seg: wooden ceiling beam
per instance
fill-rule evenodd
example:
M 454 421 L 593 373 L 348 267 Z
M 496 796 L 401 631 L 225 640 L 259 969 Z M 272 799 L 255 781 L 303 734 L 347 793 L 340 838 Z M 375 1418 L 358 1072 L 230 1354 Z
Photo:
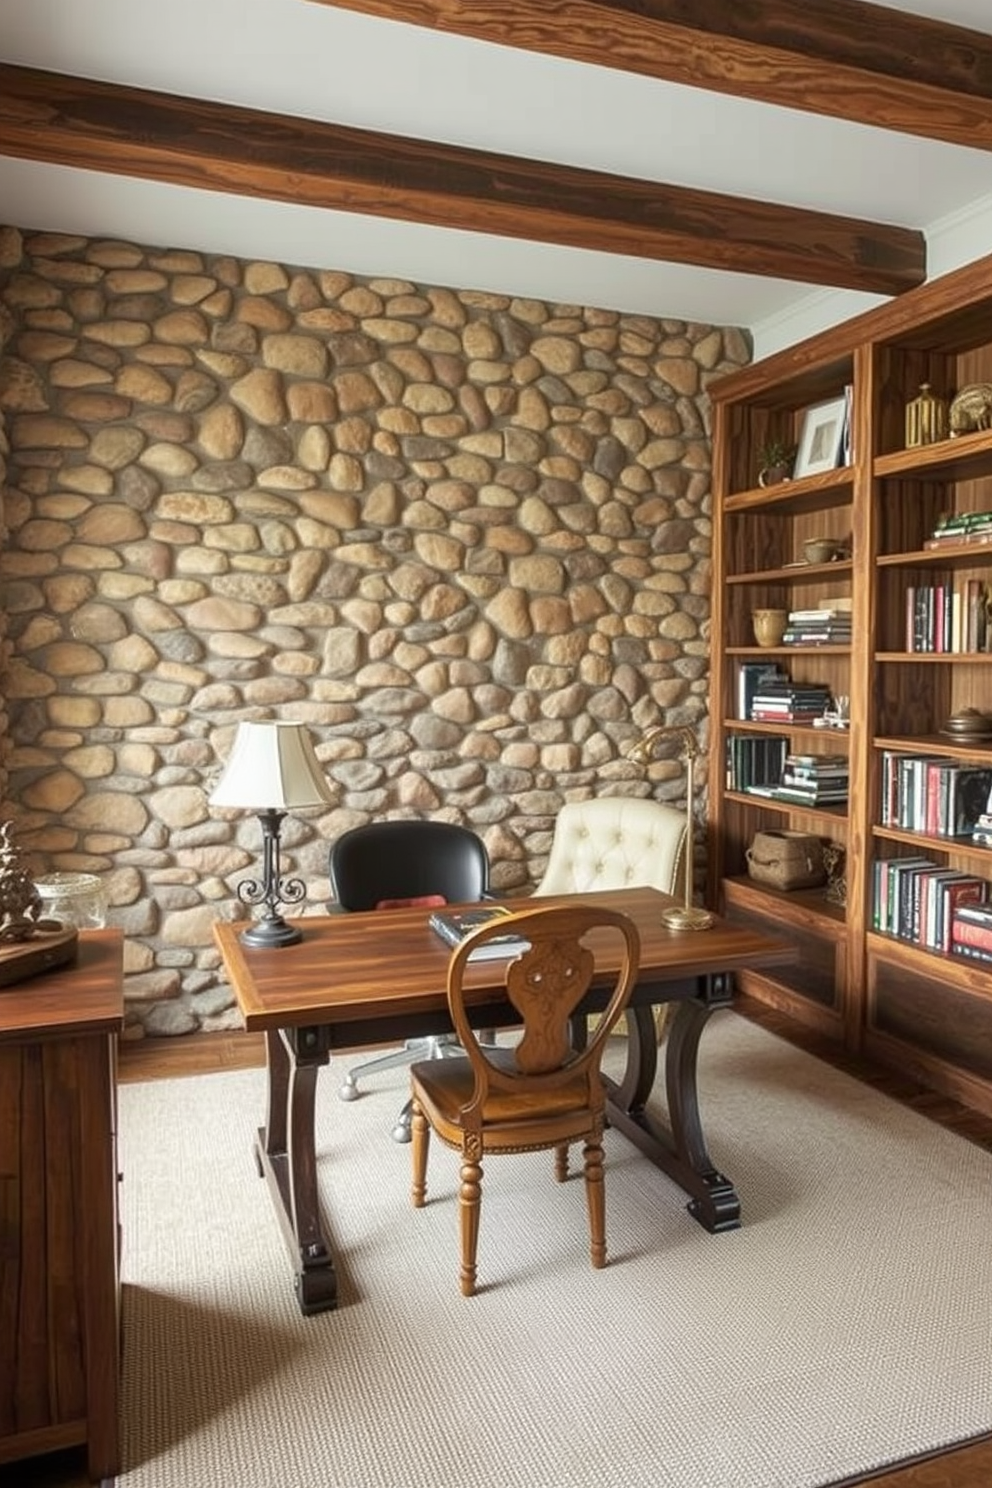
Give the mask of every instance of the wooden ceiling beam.
M 992 35 L 857 0 L 697 0 L 547 0 L 339 0 L 315 0 L 320 3 L 439 31 L 596 65 L 963 146 L 992 150 Z
M 563 166 L 400 137 L 0 64 L 0 154 L 198 188 L 621 254 L 883 294 L 899 294 L 925 279 L 925 243 L 917 231 Z

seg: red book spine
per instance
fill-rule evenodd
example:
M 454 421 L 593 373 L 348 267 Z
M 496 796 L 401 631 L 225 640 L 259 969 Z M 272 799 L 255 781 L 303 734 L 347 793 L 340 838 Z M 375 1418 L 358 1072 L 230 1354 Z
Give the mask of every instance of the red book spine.
M 959 944 L 970 945 L 988 952 L 992 953 L 992 927 L 981 926 L 973 922 L 955 918 L 952 925 L 952 941 Z

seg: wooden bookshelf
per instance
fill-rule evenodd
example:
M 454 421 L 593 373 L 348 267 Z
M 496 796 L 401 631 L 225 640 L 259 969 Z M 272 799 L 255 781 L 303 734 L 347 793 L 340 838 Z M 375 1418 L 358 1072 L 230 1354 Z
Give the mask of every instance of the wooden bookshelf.
M 992 256 L 713 384 L 714 476 L 714 561 L 707 866 L 709 903 L 730 917 L 789 934 L 802 948 L 797 971 L 742 977 L 742 990 L 853 1051 L 863 1051 L 992 1116 L 992 969 L 878 933 L 871 927 L 874 861 L 927 853 L 939 866 L 983 875 L 992 887 L 992 850 L 963 840 L 882 826 L 881 793 L 884 752 L 938 754 L 952 761 L 992 766 L 992 740 L 949 739 L 940 732 L 949 717 L 965 707 L 992 713 L 992 657 L 986 651 L 919 652 L 906 636 L 909 587 L 992 584 L 992 545 L 965 542 L 926 547 L 942 515 L 992 510 L 992 431 L 978 430 L 914 449 L 905 447 L 906 407 L 925 383 L 948 402 L 964 386 L 992 380 Z M 847 806 L 809 809 L 727 787 L 728 739 L 764 729 L 787 735 L 792 751 L 849 754 L 849 792 Z M 761 724 L 738 717 L 738 674 L 742 662 L 766 658 L 787 668 L 795 682 L 822 683 L 850 699 L 848 730 Z M 846 906 L 838 907 L 820 891 L 772 892 L 747 877 L 746 852 L 757 830 L 809 831 L 845 850 Z M 772 437 L 797 444 L 807 409 L 851 389 L 851 455 L 844 466 L 762 489 L 758 482 L 758 451 Z M 834 596 L 849 599 L 854 627 L 850 646 L 755 647 L 750 614 L 755 608 L 809 609 Z M 803 563 L 803 543 L 814 536 L 835 539 L 850 556 L 828 564 Z

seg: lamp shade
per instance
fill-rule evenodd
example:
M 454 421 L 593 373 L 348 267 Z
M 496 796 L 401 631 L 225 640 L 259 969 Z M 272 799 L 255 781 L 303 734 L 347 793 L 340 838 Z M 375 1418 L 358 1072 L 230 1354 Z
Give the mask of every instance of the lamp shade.
M 297 723 L 265 721 L 240 723 L 223 774 L 209 799 L 212 806 L 259 810 L 304 808 L 333 802 L 334 796 L 314 752 L 313 744 L 305 725 Z

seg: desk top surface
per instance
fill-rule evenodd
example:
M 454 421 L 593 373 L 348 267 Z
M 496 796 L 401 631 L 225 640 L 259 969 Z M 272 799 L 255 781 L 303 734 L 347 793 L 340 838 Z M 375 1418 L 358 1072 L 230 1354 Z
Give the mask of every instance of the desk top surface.
M 368 1017 L 371 1006 L 385 1015 L 414 1013 L 447 1006 L 445 988 L 450 950 L 429 926 L 429 909 L 401 909 L 304 917 L 297 922 L 304 936 L 299 944 L 276 948 L 252 948 L 239 941 L 245 922 L 216 923 L 213 932 L 248 1030 L 327 1022 L 344 1023 Z M 640 982 L 656 982 L 795 961 L 796 951 L 786 943 L 719 919 L 706 931 L 670 930 L 660 922 L 660 911 L 674 901 L 651 887 L 585 893 L 580 899 L 626 912 L 635 921 L 641 938 Z M 479 1003 L 502 985 L 505 963 L 498 959 L 473 966 L 465 984 L 478 992 Z M 603 932 L 603 955 L 597 954 L 597 976 L 607 981 L 618 963 L 608 932 Z M 569 896 L 501 900 L 511 911 L 570 902 Z
M 76 961 L 0 989 L 0 1042 L 120 1031 L 123 1026 L 123 936 L 119 929 L 81 930 Z

